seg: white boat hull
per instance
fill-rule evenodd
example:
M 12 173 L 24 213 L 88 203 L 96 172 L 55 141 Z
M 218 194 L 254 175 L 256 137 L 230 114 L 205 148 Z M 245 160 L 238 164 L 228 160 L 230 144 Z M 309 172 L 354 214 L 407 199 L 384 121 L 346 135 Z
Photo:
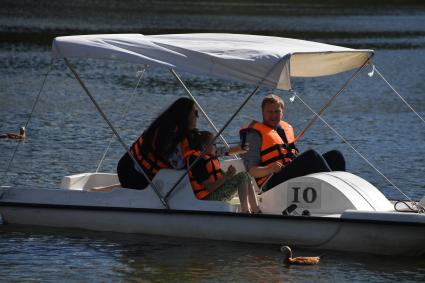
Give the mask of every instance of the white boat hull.
M 85 188 L 86 182 L 93 182 L 91 186 L 100 184 L 94 179 L 106 180 L 103 174 L 86 174 L 71 176 L 62 189 L 48 189 L 0 188 L 0 216 L 5 224 L 17 224 L 81 229 L 178 237 L 187 237 L 207 239 L 285 245 L 313 249 L 371 253 L 376 254 L 416 256 L 425 255 L 425 215 L 411 212 L 395 212 L 390 202 L 375 188 L 358 177 L 348 173 L 336 172 L 332 173 L 314 174 L 290 180 L 259 196 L 264 214 L 243 214 L 238 212 L 238 205 L 215 201 L 200 201 L 195 198 L 188 180 L 184 180 L 181 187 L 171 194 L 168 201 L 169 209 L 165 208 L 151 188 L 143 190 L 116 189 L 111 192 L 88 192 Z M 155 179 L 160 190 L 160 195 L 165 195 L 179 177 L 182 172 L 171 170 L 161 170 Z M 294 215 L 282 215 L 282 210 L 293 203 L 296 199 L 299 212 L 308 210 L 312 213 L 308 216 Z M 306 192 L 295 198 L 293 192 L 302 192 Z M 74 187 L 75 181 L 81 182 L 80 187 Z M 106 179 L 115 177 L 108 174 Z M 315 197 L 311 197 L 314 189 Z
M 245 215 L 237 213 L 225 212 L 173 211 L 162 209 L 141 209 L 62 206 L 55 205 L 49 206 L 44 205 L 3 204 L 0 208 L 4 223 L 84 229 L 99 231 L 105 231 L 181 237 L 187 237 L 219 240 L 287 245 L 312 249 L 359 252 L 390 255 L 420 256 L 425 254 L 425 223 L 401 223 L 386 221 L 357 220 L 326 217 L 283 216 L 269 215 Z

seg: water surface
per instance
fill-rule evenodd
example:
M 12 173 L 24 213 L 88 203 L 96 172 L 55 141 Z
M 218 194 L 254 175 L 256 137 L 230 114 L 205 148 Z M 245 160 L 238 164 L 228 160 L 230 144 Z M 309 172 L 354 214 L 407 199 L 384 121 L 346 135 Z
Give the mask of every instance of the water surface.
M 224 31 L 287 36 L 354 47 L 376 49 L 375 63 L 378 68 L 420 115 L 425 116 L 425 71 L 425 12 L 420 5 L 388 6 L 340 6 L 329 0 L 324 4 L 267 2 L 263 6 L 250 1 L 244 6 L 236 5 L 238 1 L 207 5 L 202 10 L 193 1 L 171 6 L 163 11 L 157 7 L 170 3 L 154 1 L 150 8 L 128 1 L 61 2 L 57 1 L 6 1 L 0 5 L 0 132 L 16 131 L 27 122 L 30 112 L 50 63 L 49 45 L 52 36 L 71 33 L 126 32 Z M 349 282 L 358 281 L 389 282 L 393 281 L 420 282 L 425 276 L 425 262 L 423 258 L 400 258 L 329 252 L 295 251 L 301 255 L 325 255 L 319 266 L 284 266 L 278 246 L 258 245 L 144 236 L 3 225 L 0 229 L 0 281 L 11 282 L 33 281 L 37 282 L 78 281 L 112 282 L 121 281 L 258 282 Z M 4 173 L 16 147 L 16 141 L 0 140 L 0 175 L 2 185 L 57 188 L 62 176 L 95 170 L 112 134 L 63 62 L 56 61 L 52 68 L 28 126 L 28 138 L 19 146 L 9 171 Z M 369 77 L 366 70 L 324 114 L 324 118 L 386 176 L 412 199 L 420 199 L 424 194 L 425 126 L 377 76 Z M 76 68 L 128 144 L 132 142 L 159 112 L 184 93 L 167 71 L 149 69 L 134 93 L 140 66 L 92 60 L 72 60 Z M 217 126 L 221 127 L 254 87 L 237 83 L 183 74 L 183 78 Z M 391 199 L 402 198 L 401 194 L 320 121 L 305 134 L 299 145 L 301 151 L 312 148 L 322 152 L 335 148 L 341 150 L 348 160 L 348 170 L 368 180 Z M 317 111 L 340 87 L 351 74 L 347 73 L 337 76 L 293 81 L 296 91 Z M 262 89 L 236 118 L 225 132 L 225 138 L 237 141 L 237 130 L 251 119 L 261 119 L 259 106 L 262 99 L 270 90 Z M 292 94 L 278 91 L 286 102 L 285 117 L 299 132 L 312 115 L 300 101 L 288 102 Z M 115 165 L 124 151 L 115 140 L 101 167 L 103 172 L 115 172 Z M 200 128 L 209 128 L 204 120 L 200 119 Z M 135 5 L 133 10 L 126 7 L 130 2 Z M 128 115 L 122 119 L 128 104 Z

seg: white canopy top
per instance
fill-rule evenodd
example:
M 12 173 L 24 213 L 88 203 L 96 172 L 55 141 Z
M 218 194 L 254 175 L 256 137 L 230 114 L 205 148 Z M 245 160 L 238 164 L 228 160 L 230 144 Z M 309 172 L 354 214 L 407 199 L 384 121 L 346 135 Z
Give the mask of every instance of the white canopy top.
M 104 59 L 115 60 L 160 67 L 171 68 L 192 73 L 239 81 L 256 85 L 261 84 L 275 88 L 287 90 L 291 89 L 290 77 L 312 77 L 330 75 L 350 70 L 361 66 L 372 54 L 374 50 L 358 50 L 308 41 L 285 38 L 252 35 L 209 33 L 201 34 L 182 34 L 145 36 L 141 34 L 113 34 L 70 36 L 58 37 L 54 39 L 52 51 L 52 58 L 70 57 Z

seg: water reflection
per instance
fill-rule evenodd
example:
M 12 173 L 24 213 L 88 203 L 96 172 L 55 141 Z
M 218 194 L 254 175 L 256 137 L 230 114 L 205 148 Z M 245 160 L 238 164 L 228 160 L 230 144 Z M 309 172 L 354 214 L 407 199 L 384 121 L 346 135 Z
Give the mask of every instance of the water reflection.
M 315 266 L 285 266 L 278 246 L 248 244 L 138 235 L 131 235 L 116 233 L 103 233 L 72 230 L 8 226 L 0 228 L 0 263 L 1 273 L 7 278 L 34 279 L 42 281 L 55 279 L 60 273 L 62 278 L 73 281 L 85 280 L 104 281 L 137 281 L 162 282 L 166 281 L 181 282 L 227 282 L 231 281 L 244 282 L 280 282 L 284 281 L 295 282 L 326 282 L 330 280 L 336 282 L 359 281 L 386 282 L 396 280 L 421 281 L 425 273 L 425 267 L 423 259 L 377 256 L 358 254 L 348 254 L 320 251 L 308 251 L 296 250 L 297 255 L 322 255 L 322 262 Z

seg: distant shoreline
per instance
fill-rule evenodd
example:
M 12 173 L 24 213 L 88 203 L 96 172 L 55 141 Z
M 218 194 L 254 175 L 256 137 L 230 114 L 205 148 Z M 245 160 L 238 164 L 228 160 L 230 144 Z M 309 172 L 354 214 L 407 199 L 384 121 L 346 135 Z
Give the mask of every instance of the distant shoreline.
M 392 22 L 383 29 L 364 29 L 355 20 L 349 29 L 338 28 L 331 23 L 332 18 L 360 16 L 366 21 L 375 17 L 379 22 L 382 17 L 425 17 L 425 0 L 419 0 L 294 0 L 266 0 L 262 1 L 244 0 L 190 1 L 153 0 L 149 1 L 135 0 L 75 0 L 71 1 L 51 0 L 1 0 L 0 5 L 0 43 L 25 43 L 47 45 L 57 36 L 85 34 L 118 33 L 164 34 L 183 33 L 216 32 L 256 34 L 314 40 L 325 40 L 330 43 L 337 43 L 344 39 L 360 39 L 351 43 L 351 47 L 362 47 L 366 38 L 391 39 L 406 38 L 406 42 L 396 42 L 399 48 L 423 48 L 425 44 L 416 39 L 425 37 L 425 29 L 413 24 L 407 30 L 393 29 Z M 299 18 L 305 19 L 302 27 L 292 24 L 291 20 Z M 316 19 L 322 20 L 323 29 L 315 29 Z M 274 18 L 274 22 L 261 26 L 264 20 Z M 279 25 L 280 18 L 288 21 L 283 25 Z M 385 43 L 371 42 L 377 46 Z M 374 27 L 372 22 L 369 26 Z
M 36 1 L 26 0 L 2 0 L 0 5 L 2 12 L 0 12 L 0 17 L 6 15 L 15 15 L 25 13 L 25 10 L 35 16 L 37 16 L 33 8 L 40 9 L 41 13 L 50 9 L 55 9 L 56 14 L 58 12 L 68 13 L 73 12 L 88 13 L 93 12 L 97 13 L 108 12 L 125 12 L 130 14 L 149 13 L 195 13 L 200 14 L 205 13 L 212 14 L 275 15 L 314 14 L 326 15 L 327 14 L 344 13 L 373 7 L 377 9 L 406 8 L 416 8 L 425 7 L 425 1 L 421 0 L 265 0 L 261 1 L 255 0 L 226 0 L 204 1 L 188 0 L 190 1 L 162 0 L 91 0 L 76 0 L 63 2 L 59 0 L 40 0 Z M 379 10 L 369 11 L 369 13 L 379 13 Z
M 138 33 L 146 35 L 161 34 L 197 33 L 209 32 L 210 33 L 227 33 L 250 34 L 259 34 L 267 36 L 293 37 L 296 38 L 326 38 L 330 39 L 335 38 L 363 38 L 367 37 L 382 38 L 411 37 L 425 36 L 425 31 L 416 31 L 410 32 L 400 31 L 389 31 L 385 32 L 379 31 L 353 31 L 317 31 L 295 30 L 275 30 L 261 31 L 239 30 L 235 31 L 231 29 L 211 30 L 200 28 L 196 29 L 162 28 L 155 28 L 139 29 L 135 28 L 127 29 L 44 29 L 32 29 L 24 28 L 11 31 L 0 31 L 0 42 L 28 42 L 41 43 L 49 41 L 58 36 L 89 34 L 131 33 Z

